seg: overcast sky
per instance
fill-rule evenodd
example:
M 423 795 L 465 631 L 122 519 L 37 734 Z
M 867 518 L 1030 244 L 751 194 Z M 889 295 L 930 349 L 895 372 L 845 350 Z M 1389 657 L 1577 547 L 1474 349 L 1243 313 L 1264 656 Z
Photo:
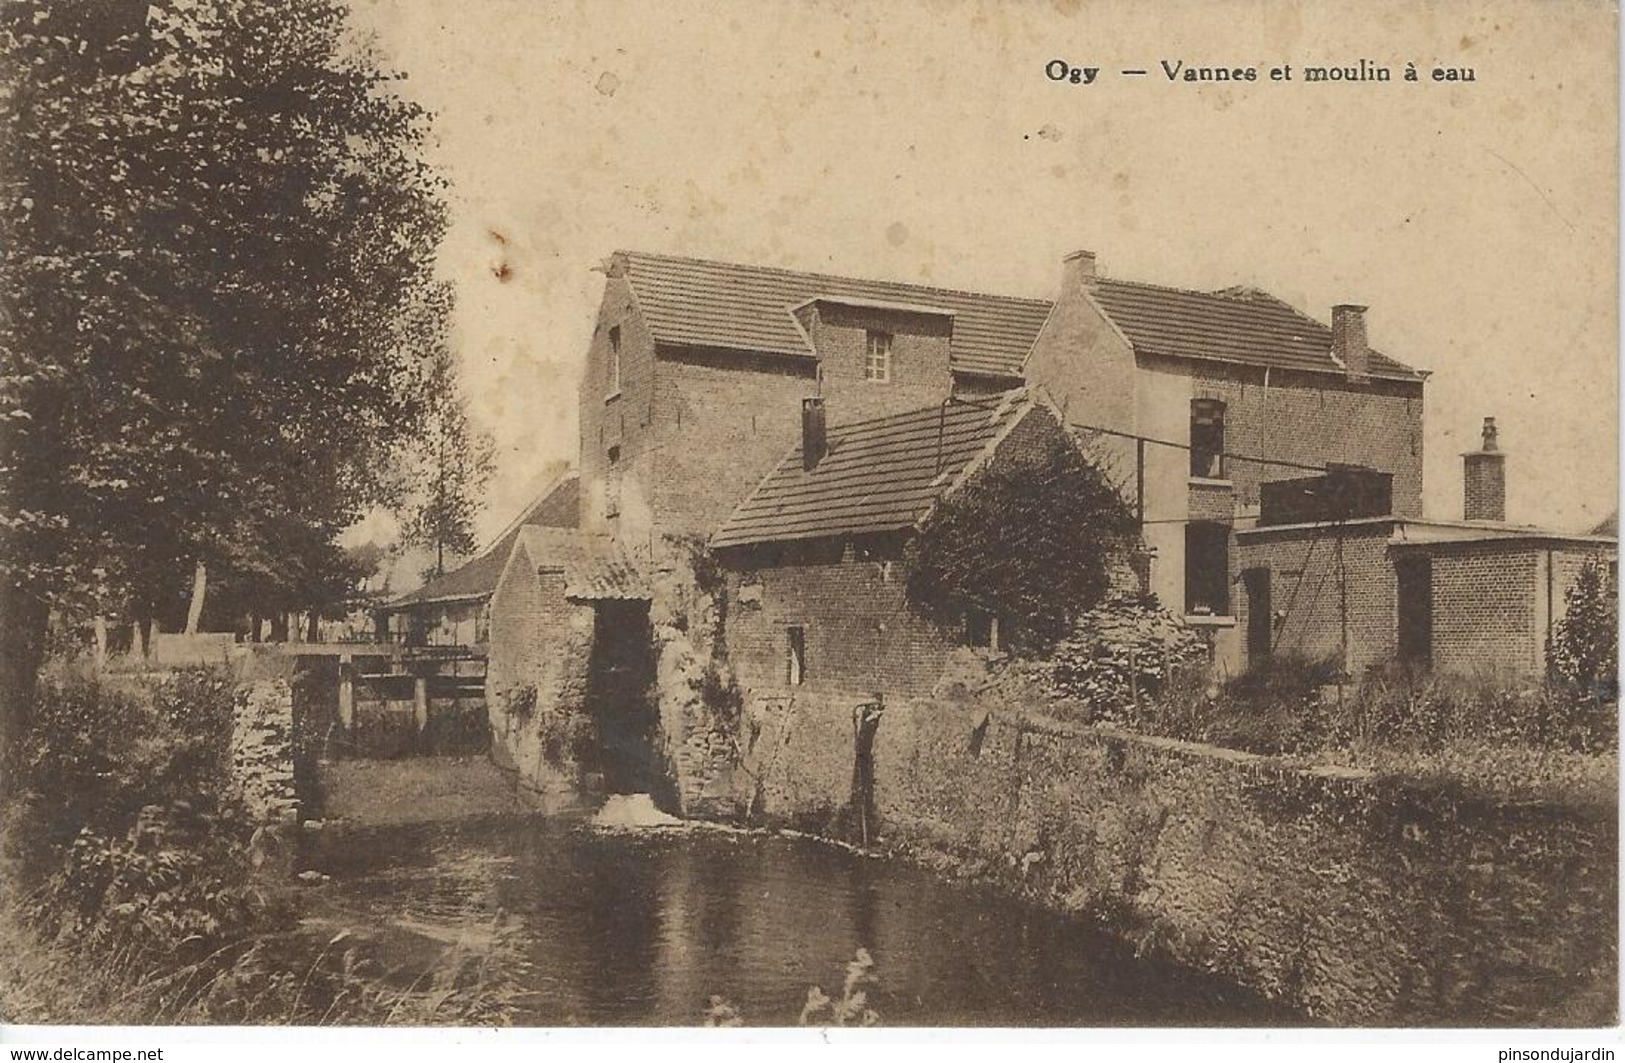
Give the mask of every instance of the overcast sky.
M 577 449 L 575 390 L 604 279 L 591 269 L 614 249 L 630 248 L 1050 298 L 1066 251 L 1092 248 L 1105 275 L 1192 288 L 1260 286 L 1325 321 L 1334 302 L 1366 303 L 1372 345 L 1433 374 L 1426 391 L 1426 502 L 1430 516 L 1461 516 L 1460 451 L 1477 447 L 1481 417 L 1495 414 L 1509 458 L 1509 519 L 1575 529 L 1615 509 L 1617 469 L 1617 61 L 1612 3 L 1322 3 L 1031 3 L 547 3 L 512 0 L 356 0 L 359 15 L 412 95 L 438 114 L 436 158 L 453 182 L 454 225 L 442 263 L 459 288 L 457 336 L 475 414 L 498 438 L 499 471 L 481 531 L 494 534 Z M 1160 62 L 1259 67 L 1259 82 L 1191 85 L 1166 79 Z M 1391 83 L 1306 84 L 1301 67 L 1364 60 L 1391 68 Z M 1056 58 L 1104 70 L 1092 85 L 1050 82 L 1044 64 Z M 1434 66 L 1474 69 L 1472 84 L 1434 83 Z M 1292 81 L 1270 82 L 1269 68 L 1290 62 Z M 1405 61 L 1417 63 L 1422 81 L 1402 81 Z

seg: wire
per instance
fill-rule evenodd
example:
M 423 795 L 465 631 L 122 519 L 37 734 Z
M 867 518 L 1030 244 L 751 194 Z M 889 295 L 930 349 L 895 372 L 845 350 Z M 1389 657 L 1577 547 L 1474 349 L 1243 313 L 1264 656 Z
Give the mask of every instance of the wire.
M 1137 440 L 1156 445 L 1187 451 L 1194 449 L 1193 444 L 1176 442 L 1103 427 L 1072 422 L 1069 426 L 1081 430 Z M 1266 458 L 1226 451 L 1220 455 L 1223 459 L 1239 461 L 1254 464 L 1269 465 L 1323 473 L 1331 471 L 1329 466 Z
M 1194 449 L 1192 444 L 1157 438 L 1105 427 L 1068 421 L 1068 426 L 1076 429 L 1136 440 L 1156 445 L 1187 451 Z M 1329 466 L 1262 457 L 1235 452 L 1225 451 L 1220 455 L 1223 459 L 1323 473 L 1332 471 Z M 997 410 L 998 406 L 973 400 L 951 393 L 947 401 L 991 411 Z

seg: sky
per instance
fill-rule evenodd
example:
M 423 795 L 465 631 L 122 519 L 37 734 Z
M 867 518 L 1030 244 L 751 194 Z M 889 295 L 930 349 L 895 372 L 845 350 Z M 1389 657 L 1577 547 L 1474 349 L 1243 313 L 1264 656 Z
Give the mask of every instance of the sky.
M 1104 275 L 1188 288 L 1261 287 L 1325 322 L 1334 303 L 1364 303 L 1373 347 L 1427 370 L 1425 504 L 1429 516 L 1461 516 L 1461 451 L 1477 448 L 1482 417 L 1495 415 L 1508 459 L 1508 519 L 1570 530 L 1591 526 L 1617 507 L 1618 80 L 1614 4 L 1555 0 L 1465 3 L 1041 2 L 522 2 L 518 0 L 354 0 L 357 23 L 404 78 L 398 89 L 436 113 L 434 158 L 451 180 L 452 225 L 440 264 L 459 292 L 455 335 L 474 418 L 496 436 L 499 464 L 480 532 L 490 539 L 576 454 L 576 390 L 604 279 L 594 268 L 615 249 L 637 249 L 1044 298 L 1055 296 L 1063 254 L 1092 249 Z M 1391 82 L 1307 83 L 1303 67 L 1359 64 L 1389 68 Z M 1162 66 L 1257 67 L 1257 82 L 1170 82 Z M 1102 69 L 1090 84 L 1049 80 L 1047 63 Z M 1473 82 L 1433 81 L 1433 69 L 1472 69 Z

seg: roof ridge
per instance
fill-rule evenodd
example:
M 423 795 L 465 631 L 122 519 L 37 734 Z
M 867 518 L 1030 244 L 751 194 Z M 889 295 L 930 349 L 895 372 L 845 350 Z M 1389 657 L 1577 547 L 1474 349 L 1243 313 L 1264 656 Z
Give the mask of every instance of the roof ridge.
M 692 256 L 621 249 L 613 253 L 631 258 L 642 258 L 753 270 L 789 277 L 864 283 L 892 284 L 924 291 L 1034 305 L 1053 305 L 1053 300 L 1037 297 L 1015 295 L 927 284 L 911 281 L 791 269 L 786 267 L 703 258 Z

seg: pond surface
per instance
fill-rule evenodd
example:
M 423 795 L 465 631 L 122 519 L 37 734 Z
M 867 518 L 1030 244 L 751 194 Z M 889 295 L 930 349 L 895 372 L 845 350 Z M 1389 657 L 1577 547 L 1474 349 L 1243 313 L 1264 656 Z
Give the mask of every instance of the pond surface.
M 524 989 L 516 1022 L 525 1025 L 700 1025 L 711 996 L 724 997 L 749 1025 L 794 1025 L 812 985 L 838 997 L 846 964 L 861 946 L 872 954 L 878 979 L 868 997 L 884 1025 L 1267 1025 L 1302 1021 L 1214 978 L 1145 960 L 1090 925 L 1002 899 L 988 890 L 952 883 L 904 863 L 867 858 L 807 839 L 705 830 L 611 833 L 561 829 L 534 819 L 453 826 L 383 828 L 347 834 L 314 859 L 333 881 L 306 894 L 313 924 L 353 926 L 406 977 L 429 968 L 459 939 L 479 950 L 493 938 Z

